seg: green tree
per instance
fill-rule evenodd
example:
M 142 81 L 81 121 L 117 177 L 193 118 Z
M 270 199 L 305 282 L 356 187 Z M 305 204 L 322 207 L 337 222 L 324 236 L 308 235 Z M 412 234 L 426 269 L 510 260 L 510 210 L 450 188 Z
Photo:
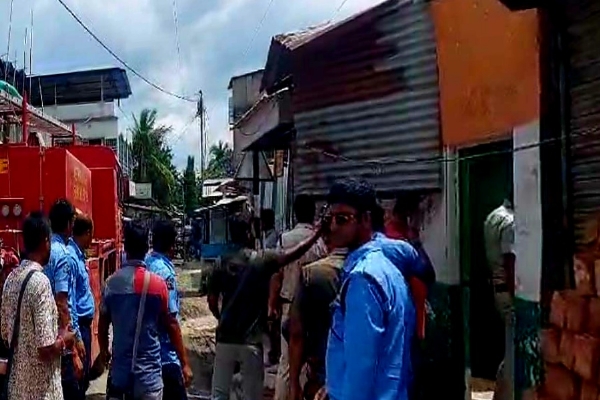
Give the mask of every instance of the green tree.
M 209 162 L 205 172 L 205 178 L 222 178 L 233 177 L 234 173 L 235 173 L 233 163 L 233 150 L 228 143 L 221 141 L 210 146 L 209 153 Z
M 183 194 L 183 200 L 184 210 L 187 215 L 191 215 L 195 209 L 199 208 L 199 197 L 198 182 L 195 169 L 195 160 L 193 156 L 188 156 L 187 161 L 187 165 L 182 178 Z
M 173 164 L 173 152 L 166 142 L 167 135 L 171 132 L 172 128 L 165 125 L 157 125 L 157 111 L 153 109 L 143 109 L 140 113 L 139 117 L 133 116 L 134 120 L 133 126 L 129 128 L 133 138 L 133 149 L 134 167 L 133 176 L 135 182 L 152 183 L 152 190 L 153 196 L 161 206 L 172 206 L 181 192 L 177 172 Z

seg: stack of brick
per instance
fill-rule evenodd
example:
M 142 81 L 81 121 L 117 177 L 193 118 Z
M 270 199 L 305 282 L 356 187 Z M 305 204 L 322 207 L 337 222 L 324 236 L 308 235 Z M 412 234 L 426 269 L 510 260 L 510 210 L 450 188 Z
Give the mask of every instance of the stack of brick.
M 541 331 L 541 347 L 545 368 L 545 379 L 536 397 L 541 400 L 600 400 L 600 260 L 590 256 L 577 256 L 574 263 L 576 286 L 574 290 L 554 292 L 551 304 L 550 327 Z

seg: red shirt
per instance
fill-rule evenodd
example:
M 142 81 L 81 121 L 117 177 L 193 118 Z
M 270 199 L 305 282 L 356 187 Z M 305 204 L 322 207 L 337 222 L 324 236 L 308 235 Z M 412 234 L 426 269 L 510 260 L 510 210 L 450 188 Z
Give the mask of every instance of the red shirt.
M 425 334 L 426 308 L 426 302 L 428 290 L 426 285 L 419 279 L 415 277 L 405 277 L 410 287 L 416 311 L 416 320 L 417 334 L 419 339 L 423 339 Z M 385 234 L 388 238 L 392 239 L 409 241 L 414 235 L 409 228 L 400 224 L 396 221 L 392 220 L 385 225 Z
M 391 220 L 385 224 L 385 234 L 388 238 L 392 239 L 401 240 L 408 240 L 409 236 L 409 232 L 407 227 L 401 224 L 394 220 Z

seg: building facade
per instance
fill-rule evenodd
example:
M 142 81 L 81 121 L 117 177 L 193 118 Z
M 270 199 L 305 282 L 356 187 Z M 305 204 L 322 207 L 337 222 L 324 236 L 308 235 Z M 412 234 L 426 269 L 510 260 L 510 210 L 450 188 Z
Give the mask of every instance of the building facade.
M 30 84 L 31 91 L 29 95 L 31 103 L 48 114 L 75 127 L 77 134 L 84 143 L 90 144 L 105 145 L 112 148 L 117 154 L 121 165 L 126 175 L 130 176 L 132 171 L 131 145 L 126 140 L 122 133 L 125 128 L 119 124 L 120 101 L 127 98 L 131 95 L 131 89 L 125 70 L 118 68 L 108 68 L 106 69 L 77 71 L 73 72 L 32 76 Z M 56 144 L 61 144 L 59 139 Z
M 281 127 L 279 115 L 279 108 L 278 97 L 270 95 L 262 89 L 264 69 L 232 78 L 229 85 L 231 91 L 230 104 L 230 126 L 232 131 L 234 148 L 234 161 L 236 169 L 235 179 L 241 182 L 252 195 L 253 205 L 256 210 L 265 209 L 272 209 L 275 213 L 277 229 L 282 230 L 291 224 L 291 212 L 290 205 L 293 195 L 289 189 L 289 148 L 286 143 L 281 146 L 273 146 L 267 142 L 256 141 L 267 132 L 272 131 L 276 127 Z M 291 122 L 290 109 L 288 105 L 286 121 Z

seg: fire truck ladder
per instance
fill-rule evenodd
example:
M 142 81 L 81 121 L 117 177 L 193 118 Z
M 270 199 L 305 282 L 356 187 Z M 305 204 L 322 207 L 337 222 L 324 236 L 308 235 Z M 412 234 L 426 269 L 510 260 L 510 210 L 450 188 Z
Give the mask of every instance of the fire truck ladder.
M 75 140 L 76 134 L 74 124 L 70 127 L 64 123 L 53 117 L 34 107 L 28 103 L 27 93 L 21 98 L 10 94 L 4 91 L 0 91 L 0 123 L 6 123 L 9 125 L 20 125 L 22 129 L 22 136 L 21 141 L 27 143 L 28 136 L 30 131 L 49 134 L 52 138 L 59 137 L 73 137 Z

